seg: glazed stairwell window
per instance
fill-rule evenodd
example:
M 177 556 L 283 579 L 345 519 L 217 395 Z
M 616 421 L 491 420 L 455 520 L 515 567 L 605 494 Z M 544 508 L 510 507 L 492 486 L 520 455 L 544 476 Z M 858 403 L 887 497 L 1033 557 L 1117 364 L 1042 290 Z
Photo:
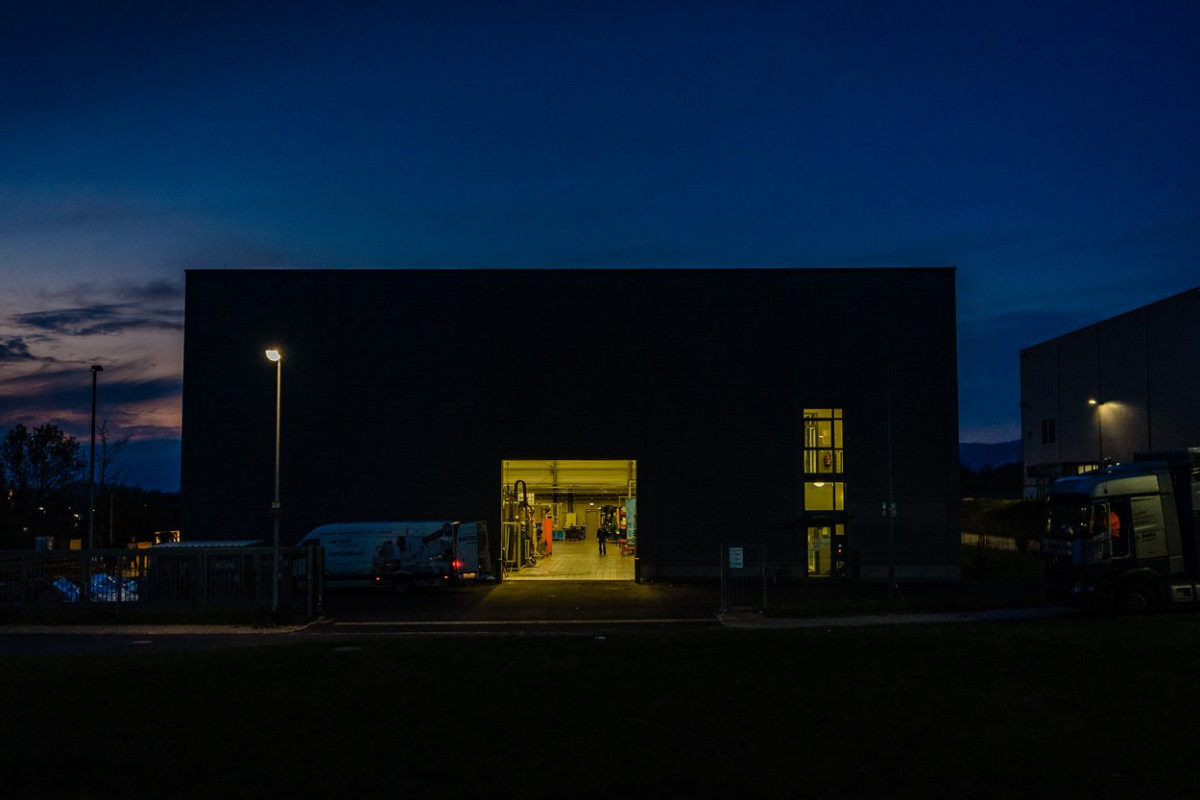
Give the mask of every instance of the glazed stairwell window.
M 806 408 L 803 412 L 803 463 L 804 511 L 843 511 L 845 507 L 843 427 L 843 416 L 841 408 Z

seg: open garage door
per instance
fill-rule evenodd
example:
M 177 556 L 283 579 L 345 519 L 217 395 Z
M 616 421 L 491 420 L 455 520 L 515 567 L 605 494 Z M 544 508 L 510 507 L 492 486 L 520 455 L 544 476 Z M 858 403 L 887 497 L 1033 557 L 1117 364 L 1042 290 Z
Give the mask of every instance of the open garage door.
M 637 469 L 636 460 L 512 460 L 501 461 L 501 557 L 505 580 L 634 580 L 637 543 Z

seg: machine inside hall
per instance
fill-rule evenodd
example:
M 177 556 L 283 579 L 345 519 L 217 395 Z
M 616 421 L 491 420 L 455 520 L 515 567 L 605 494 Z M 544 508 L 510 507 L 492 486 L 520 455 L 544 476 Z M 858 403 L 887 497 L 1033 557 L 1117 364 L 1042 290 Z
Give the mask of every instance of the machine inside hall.
M 518 580 L 633 580 L 637 542 L 637 511 L 636 460 L 572 460 L 506 460 L 502 462 L 500 533 L 501 562 L 504 578 Z M 602 533 L 605 547 L 599 547 Z

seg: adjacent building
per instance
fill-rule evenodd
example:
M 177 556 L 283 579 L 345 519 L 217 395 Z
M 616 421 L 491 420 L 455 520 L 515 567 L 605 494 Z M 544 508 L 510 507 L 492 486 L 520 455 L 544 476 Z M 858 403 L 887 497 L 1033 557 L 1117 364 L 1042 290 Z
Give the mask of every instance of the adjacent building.
M 1158 452 L 1200 445 L 1200 360 L 1195 349 L 1195 334 L 1200 316 L 1200 287 L 1086 327 L 1021 351 L 1021 411 L 1024 448 L 1025 496 L 1041 496 L 1051 480 L 1097 468 L 1100 464 L 1129 461 L 1138 453 Z
M 772 572 L 792 577 L 869 579 L 882 577 L 952 579 L 960 574 L 955 272 L 950 268 L 915 269 L 439 270 L 322 271 L 194 270 L 187 273 L 183 407 L 182 508 L 184 538 L 270 539 L 274 485 L 277 377 L 279 379 L 281 538 L 291 544 L 320 524 L 344 521 L 486 519 L 497 559 L 509 551 L 514 503 L 528 493 L 540 524 L 589 530 L 603 507 L 619 509 L 621 529 L 635 528 L 637 580 L 717 576 L 723 544 L 758 546 Z M 283 353 L 279 365 L 263 357 L 269 347 Z

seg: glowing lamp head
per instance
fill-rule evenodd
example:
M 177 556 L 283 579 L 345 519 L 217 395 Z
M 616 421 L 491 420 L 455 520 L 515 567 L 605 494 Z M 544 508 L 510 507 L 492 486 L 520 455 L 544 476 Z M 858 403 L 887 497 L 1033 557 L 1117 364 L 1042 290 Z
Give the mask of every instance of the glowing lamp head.
M 1089 405 L 1095 406 L 1099 405 L 1098 400 L 1094 398 L 1091 398 L 1087 401 Z
M 279 362 L 282 358 L 282 354 L 280 350 L 276 348 L 266 349 L 265 354 L 268 360 L 272 362 Z

